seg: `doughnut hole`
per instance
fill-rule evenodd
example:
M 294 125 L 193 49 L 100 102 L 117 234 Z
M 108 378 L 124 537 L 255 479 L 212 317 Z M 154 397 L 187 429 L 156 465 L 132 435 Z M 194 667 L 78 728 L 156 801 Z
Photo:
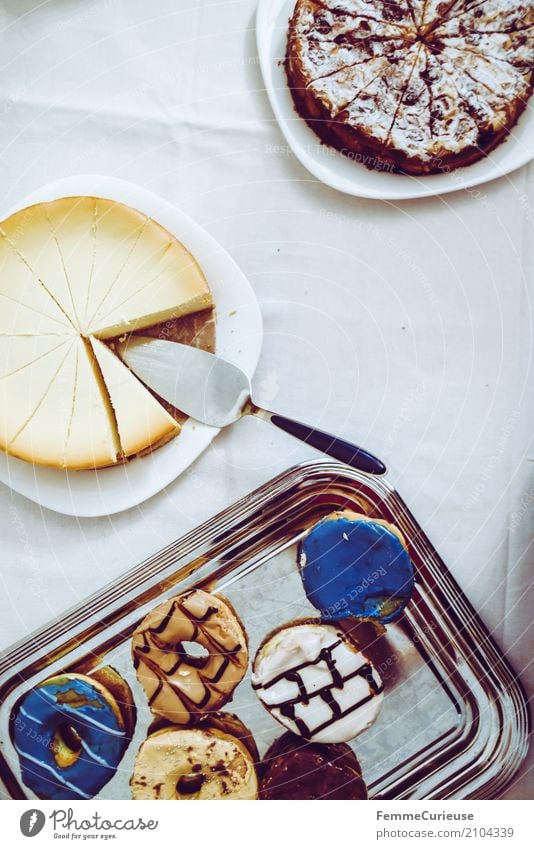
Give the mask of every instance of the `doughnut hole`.
M 176 783 L 176 798 L 179 799 L 198 795 L 206 779 L 201 771 L 194 771 L 189 774 L 184 774 L 179 777 Z
M 63 769 L 71 766 L 79 759 L 82 749 L 82 739 L 75 729 L 67 723 L 63 723 L 57 727 L 51 742 L 51 747 L 57 766 Z
M 182 644 L 183 651 L 186 657 L 186 661 L 190 666 L 202 667 L 209 661 L 210 654 L 207 648 L 197 642 L 183 641 Z

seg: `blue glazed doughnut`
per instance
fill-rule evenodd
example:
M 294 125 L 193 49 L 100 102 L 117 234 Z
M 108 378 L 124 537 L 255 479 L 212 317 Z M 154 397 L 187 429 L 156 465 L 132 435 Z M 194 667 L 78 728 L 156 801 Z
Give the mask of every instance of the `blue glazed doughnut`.
M 320 611 L 323 618 L 332 620 L 353 617 L 388 623 L 397 618 L 411 598 L 414 586 L 414 571 L 401 532 L 386 521 L 370 519 L 364 515 L 347 510 L 330 514 L 311 528 L 299 546 L 298 563 L 306 594 L 310 602 Z
M 19 705 L 13 722 L 13 742 L 20 759 L 23 782 L 39 797 L 45 799 L 88 799 L 93 797 L 113 776 L 129 741 L 120 709 L 112 694 L 103 686 L 85 675 L 65 674 L 45 681 L 26 695 Z

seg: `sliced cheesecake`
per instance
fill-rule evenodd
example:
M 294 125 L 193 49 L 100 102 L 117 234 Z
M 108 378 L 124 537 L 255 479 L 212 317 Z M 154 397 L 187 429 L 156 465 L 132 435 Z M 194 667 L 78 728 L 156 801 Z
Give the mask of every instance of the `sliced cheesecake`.
M 144 214 L 114 201 L 89 197 L 72 197 L 35 205 L 14 214 L 0 225 L 0 448 L 15 456 L 39 464 L 68 469 L 88 469 L 111 465 L 159 446 L 180 432 L 180 424 L 124 365 L 105 341 L 144 328 L 171 324 L 177 318 L 207 311 L 214 305 L 208 285 L 196 260 L 174 236 Z
M 91 343 L 102 378 L 110 399 L 118 433 L 122 455 L 126 457 L 136 454 L 147 449 L 156 447 L 176 435 L 181 430 L 179 425 L 145 387 L 105 344 L 97 339 L 92 338 Z

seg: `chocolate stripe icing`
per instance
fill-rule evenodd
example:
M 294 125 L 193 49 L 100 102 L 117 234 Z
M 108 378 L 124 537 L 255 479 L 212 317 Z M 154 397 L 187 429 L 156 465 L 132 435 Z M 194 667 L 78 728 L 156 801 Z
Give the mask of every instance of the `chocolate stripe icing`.
M 316 739 L 325 742 L 341 742 L 357 735 L 374 720 L 382 699 L 383 685 L 378 675 L 367 658 L 332 626 L 320 623 L 283 628 L 261 647 L 255 660 L 252 685 L 266 708 L 283 724 L 310 740 Z M 345 721 L 353 715 L 354 722 Z M 375 705 L 367 708 L 374 699 Z
M 226 702 L 244 674 L 248 659 L 245 636 L 235 615 L 223 600 L 200 590 L 192 590 L 163 603 L 148 615 L 134 634 L 132 652 L 137 675 L 145 690 L 152 711 L 173 721 L 186 725 L 195 721 L 200 711 L 217 709 Z M 197 643 L 207 654 L 193 657 L 187 650 L 186 643 Z

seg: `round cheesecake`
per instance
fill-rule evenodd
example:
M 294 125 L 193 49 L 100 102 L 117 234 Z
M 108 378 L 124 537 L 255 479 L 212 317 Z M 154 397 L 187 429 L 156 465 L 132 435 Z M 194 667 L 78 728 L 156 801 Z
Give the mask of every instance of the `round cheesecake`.
M 290 22 L 286 61 L 287 77 L 297 110 L 321 138 L 349 157 L 372 169 L 402 172 L 415 175 L 444 172 L 479 161 L 508 136 L 525 108 L 532 91 L 534 59 L 534 9 L 530 0 L 298 0 Z
M 181 415 L 158 400 L 117 357 L 112 341 L 140 331 L 210 348 L 213 304 L 209 287 L 196 260 L 174 236 L 144 214 L 114 201 L 89 197 L 70 197 L 22 209 L 0 224 L 0 448 L 18 458 L 47 466 L 66 469 L 92 469 L 112 465 L 155 448 L 179 434 Z

